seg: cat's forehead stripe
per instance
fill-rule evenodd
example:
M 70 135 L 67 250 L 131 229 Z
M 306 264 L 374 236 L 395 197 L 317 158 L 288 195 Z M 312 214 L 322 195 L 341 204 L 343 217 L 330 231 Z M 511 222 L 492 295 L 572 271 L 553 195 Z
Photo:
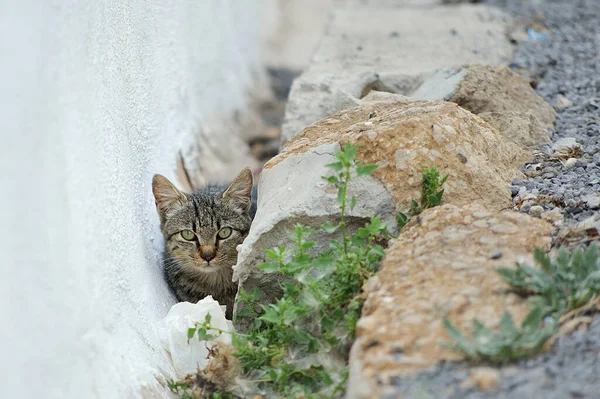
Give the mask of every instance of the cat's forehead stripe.
M 194 213 L 195 218 L 198 222 L 200 228 L 215 227 L 216 224 L 218 224 L 218 219 L 216 207 L 218 205 L 215 197 L 201 193 L 192 196 L 192 203 L 194 207 L 195 215 Z
M 212 197 L 210 197 L 208 198 L 209 206 L 207 210 L 206 208 L 207 223 L 207 227 L 209 226 L 213 226 L 213 216 L 214 204 L 215 206 L 214 201 Z
M 196 219 L 200 220 L 199 208 L 198 210 L 197 199 L 193 197 L 192 196 L 192 201 L 191 201 L 194 207 L 196 216 Z

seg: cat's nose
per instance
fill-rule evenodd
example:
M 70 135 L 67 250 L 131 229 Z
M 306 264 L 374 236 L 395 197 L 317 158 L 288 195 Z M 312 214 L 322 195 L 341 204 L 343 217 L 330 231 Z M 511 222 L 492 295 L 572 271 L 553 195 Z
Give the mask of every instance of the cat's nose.
M 216 257 L 216 255 L 214 247 L 206 246 L 202 246 L 201 249 L 201 258 L 207 262 L 209 262 Z

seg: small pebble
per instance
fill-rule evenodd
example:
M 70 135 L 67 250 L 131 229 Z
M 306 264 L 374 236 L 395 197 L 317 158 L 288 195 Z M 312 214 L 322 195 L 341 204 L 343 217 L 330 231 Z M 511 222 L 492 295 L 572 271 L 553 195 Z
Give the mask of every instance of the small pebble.
M 534 205 L 533 207 L 532 205 L 529 211 L 529 215 L 533 217 L 538 218 L 542 216 L 540 215 L 544 212 L 544 208 L 542 206 L 538 205 Z
M 519 209 L 521 213 L 528 213 L 532 206 L 532 202 L 530 201 L 526 201 L 528 202 L 523 203 L 520 209 Z
M 570 137 L 566 137 L 556 141 L 552 146 L 552 150 L 554 153 L 561 152 L 569 151 L 570 150 L 577 147 L 582 147 L 580 146 L 582 145 L 577 142 L 576 138 Z
M 569 158 L 565 163 L 565 167 L 568 168 L 574 167 L 577 162 L 577 159 L 575 158 Z
M 569 99 L 562 95 L 558 95 L 555 101 L 555 109 L 560 110 L 571 107 L 573 104 L 573 102 L 569 100 Z
M 599 166 L 594 163 L 588 163 L 586 166 L 586 171 L 587 173 L 591 173 L 593 170 L 599 168 L 597 167 Z
M 593 195 L 586 196 L 584 199 L 588 208 L 592 209 L 596 209 L 600 208 L 600 194 L 591 194 Z
M 479 367 L 473 369 L 470 375 L 469 382 L 474 385 L 485 391 L 493 388 L 497 386 L 500 378 L 500 372 L 496 369 L 489 367 Z
M 489 257 L 491 259 L 500 259 L 503 255 L 501 251 L 495 251 L 491 253 Z
M 549 211 L 543 212 L 540 216 L 542 220 L 545 220 L 551 223 L 556 224 L 562 224 L 564 220 L 564 216 L 563 215 L 558 208 Z

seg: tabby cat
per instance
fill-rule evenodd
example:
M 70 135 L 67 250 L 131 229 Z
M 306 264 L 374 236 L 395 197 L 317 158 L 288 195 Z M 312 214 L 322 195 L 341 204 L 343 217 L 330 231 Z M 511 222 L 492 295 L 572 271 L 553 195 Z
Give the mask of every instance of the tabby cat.
M 153 178 L 152 185 L 157 209 L 166 243 L 163 259 L 165 279 L 178 300 L 195 303 L 209 294 L 222 305 L 227 307 L 226 316 L 231 320 L 237 287 L 232 281 L 232 268 L 237 262 L 237 247 L 247 235 L 256 210 L 256 194 L 253 188 L 253 178 L 250 169 L 246 168 L 227 186 L 210 185 L 190 194 L 181 192 L 165 177 L 157 174 Z

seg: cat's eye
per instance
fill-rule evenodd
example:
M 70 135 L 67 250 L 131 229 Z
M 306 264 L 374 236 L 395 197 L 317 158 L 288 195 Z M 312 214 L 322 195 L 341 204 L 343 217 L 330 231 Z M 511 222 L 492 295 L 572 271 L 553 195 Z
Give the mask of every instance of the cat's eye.
M 195 237 L 196 237 L 194 232 L 190 230 L 184 230 L 180 232 L 181 236 L 186 240 L 191 241 L 195 239 Z
M 232 229 L 228 227 L 224 227 L 219 230 L 218 235 L 219 238 L 224 239 L 228 238 L 231 234 L 232 233 Z

